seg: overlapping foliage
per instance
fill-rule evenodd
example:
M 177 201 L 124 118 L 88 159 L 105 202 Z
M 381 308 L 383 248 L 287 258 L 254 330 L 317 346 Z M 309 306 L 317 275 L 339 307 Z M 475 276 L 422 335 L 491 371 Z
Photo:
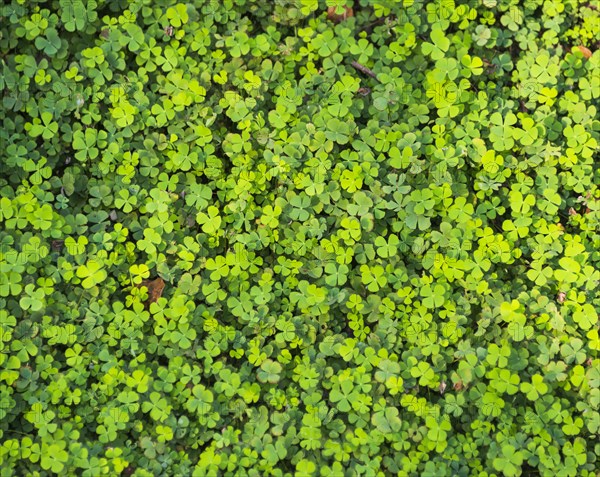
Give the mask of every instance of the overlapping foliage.
M 312 0 L 76 1 L 11 1 L 0 8 L 0 50 L 3 126 L 0 132 L 0 426 L 2 475 L 398 476 L 595 476 L 599 464 L 600 344 L 598 321 L 600 270 L 600 172 L 598 165 L 600 70 L 598 2 L 572 0 L 482 1 Z

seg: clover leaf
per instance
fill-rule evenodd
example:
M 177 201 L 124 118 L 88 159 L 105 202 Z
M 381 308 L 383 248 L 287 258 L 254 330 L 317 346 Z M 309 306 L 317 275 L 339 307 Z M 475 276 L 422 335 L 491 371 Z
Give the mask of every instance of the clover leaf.
M 103 264 L 95 260 L 90 260 L 85 264 L 78 267 L 76 273 L 78 277 L 83 279 L 82 286 L 87 289 L 92 288 L 100 283 L 106 279 L 107 273 L 104 269 Z
M 508 477 L 520 475 L 520 467 L 523 461 L 523 454 L 515 449 L 515 447 L 509 444 L 502 445 L 500 456 L 493 460 L 493 465 L 496 470 L 503 472 L 504 475 Z

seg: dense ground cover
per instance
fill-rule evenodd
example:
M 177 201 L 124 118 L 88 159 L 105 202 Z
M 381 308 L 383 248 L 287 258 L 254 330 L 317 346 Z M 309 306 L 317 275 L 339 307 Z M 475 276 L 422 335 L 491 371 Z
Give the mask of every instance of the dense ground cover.
M 598 2 L 570 0 L 483 1 L 304 0 L 142 1 L 11 1 L 0 6 L 0 55 L 3 126 L 0 131 L 0 461 L 2 477 L 59 475 L 210 476 L 596 476 L 599 465 L 600 344 L 598 320 L 600 271 L 600 171 L 598 165 L 600 74 Z

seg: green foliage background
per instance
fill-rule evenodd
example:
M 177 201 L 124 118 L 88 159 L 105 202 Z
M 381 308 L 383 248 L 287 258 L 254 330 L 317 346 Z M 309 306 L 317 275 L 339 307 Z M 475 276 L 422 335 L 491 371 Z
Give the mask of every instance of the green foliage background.
M 303 0 L 141 1 L 13 1 L 0 7 L 0 55 L 3 126 L 0 131 L 0 464 L 2 475 L 267 476 L 598 476 L 600 379 L 598 310 L 600 306 L 600 169 L 598 165 L 600 70 L 598 2 L 570 0 L 483 1 Z M 327 19 L 327 7 L 353 6 L 353 16 L 337 24 Z M 149 306 L 145 278 L 167 282 L 161 297 Z

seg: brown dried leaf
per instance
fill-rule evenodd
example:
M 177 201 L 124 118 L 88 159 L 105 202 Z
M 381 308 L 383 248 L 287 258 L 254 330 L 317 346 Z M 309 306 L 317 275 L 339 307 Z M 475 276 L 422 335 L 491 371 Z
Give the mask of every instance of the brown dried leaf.
M 162 293 L 165 287 L 165 281 L 159 277 L 153 280 L 143 280 L 139 287 L 145 286 L 148 290 L 148 299 L 146 303 L 147 308 L 152 303 L 157 302 L 162 295 Z
M 576 49 L 580 51 L 586 59 L 588 59 L 592 56 L 592 52 L 586 47 L 581 45 L 579 46 L 574 47 L 574 51 Z
M 336 7 L 329 7 L 327 11 L 327 19 L 336 23 L 338 23 L 348 18 L 353 16 L 353 8 L 345 6 L 345 11 L 341 14 L 336 14 Z

